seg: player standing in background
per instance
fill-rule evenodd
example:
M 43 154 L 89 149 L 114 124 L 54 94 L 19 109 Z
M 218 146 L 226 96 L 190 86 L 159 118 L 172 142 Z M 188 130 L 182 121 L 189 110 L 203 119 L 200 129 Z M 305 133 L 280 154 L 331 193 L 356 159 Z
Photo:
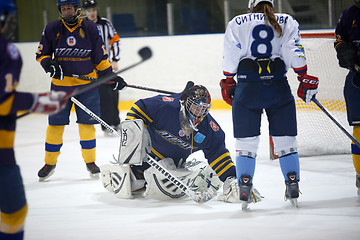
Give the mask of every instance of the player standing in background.
M 249 6 L 250 13 L 237 16 L 230 21 L 225 33 L 223 58 L 223 73 L 227 77 L 220 82 L 223 98 L 228 104 L 232 105 L 234 134 L 236 141 L 236 167 L 238 180 L 240 187 L 240 197 L 241 201 L 247 201 L 251 190 L 255 167 L 255 162 L 259 141 L 261 117 L 264 108 L 267 115 L 269 124 L 269 132 L 272 137 L 279 156 L 280 165 L 286 184 L 285 198 L 296 204 L 299 196 L 299 188 L 298 183 L 300 179 L 299 156 L 298 158 L 296 137 L 297 133 L 296 112 L 295 102 L 285 75 L 290 66 L 297 73 L 300 84 L 298 90 L 298 96 L 308 104 L 317 92 L 318 79 L 308 75 L 305 55 L 301 42 L 298 22 L 288 14 L 275 14 L 274 0 L 249 0 Z M 237 83 L 233 78 L 237 74 Z
M 358 140 L 360 140 L 360 71 L 359 65 L 360 61 L 360 38 L 359 34 L 360 30 L 360 0 L 354 0 L 355 4 L 352 6 L 344 10 L 338 22 L 335 33 L 336 33 L 336 40 L 334 44 L 337 54 L 340 67 L 346 68 L 350 70 L 345 80 L 344 93 L 345 100 L 347 111 L 347 117 L 350 126 L 353 126 L 353 136 Z M 357 193 L 360 197 L 360 148 L 353 143 L 351 145 L 351 150 L 353 158 L 353 162 L 356 173 L 356 185 L 358 189 Z
M 95 22 L 97 25 L 104 43 L 106 51 L 108 54 L 108 58 L 110 62 L 110 54 L 112 51 L 112 55 L 111 62 L 113 71 L 118 71 L 118 62 L 120 59 L 120 38 L 111 22 L 107 19 L 103 18 L 98 15 L 98 11 L 97 4 L 95 0 L 85 0 L 83 4 L 83 8 L 85 11 L 88 20 Z M 99 87 L 100 103 L 100 109 L 101 117 L 104 121 L 115 129 L 118 129 L 120 122 L 118 105 L 119 101 L 119 91 L 113 91 L 112 86 L 108 84 L 104 84 Z M 112 135 L 104 126 L 101 126 L 105 134 Z
M 41 40 L 36 54 L 36 58 L 46 72 L 49 72 L 52 78 L 51 89 L 69 92 L 76 88 L 92 82 L 71 76 L 74 74 L 81 76 L 93 78 L 112 74 L 111 63 L 107 60 L 108 56 L 105 47 L 95 23 L 81 19 L 80 0 L 57 0 L 57 5 L 61 19 L 48 24 L 43 31 Z M 74 103 L 69 101 L 65 108 L 57 114 L 49 116 L 49 124 L 46 135 L 45 154 L 45 166 L 38 171 L 39 180 L 42 181 L 49 177 L 54 172 L 63 142 L 62 138 L 65 126 L 69 124 L 70 111 Z M 75 106 L 79 131 L 82 155 L 91 177 L 97 178 L 100 171 L 98 167 L 95 163 L 96 157 L 96 141 L 94 124 L 98 122 L 93 119 L 79 107 Z M 98 88 L 76 96 L 78 100 L 93 112 L 98 115 L 100 110 Z M 126 83 L 119 77 L 114 75 L 114 90 L 119 90 L 123 88 Z
M 0 56 L 1 54 L 0 63 L 0 239 L 23 239 L 24 232 L 23 228 L 25 219 L 27 214 L 27 204 L 20 170 L 15 160 L 14 146 L 14 142 L 16 126 L 16 112 L 22 110 L 27 110 L 30 112 L 47 113 L 46 114 L 58 112 L 65 104 L 67 100 L 59 101 L 64 98 L 65 92 L 52 92 L 36 94 L 15 91 L 19 81 L 22 64 L 22 60 L 19 52 L 15 45 L 9 41 L 14 35 L 16 28 L 16 7 L 12 0 L 2 0 L 0 3 Z

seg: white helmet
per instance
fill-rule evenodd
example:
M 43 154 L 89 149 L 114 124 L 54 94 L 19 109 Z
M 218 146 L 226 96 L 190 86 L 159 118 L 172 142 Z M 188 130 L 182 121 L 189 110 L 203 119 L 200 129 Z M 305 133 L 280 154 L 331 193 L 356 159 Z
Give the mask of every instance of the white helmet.
M 266 2 L 270 3 L 274 8 L 274 0 L 249 0 L 248 7 L 249 10 L 252 11 L 252 9 L 258 5 L 258 4 L 262 2 Z

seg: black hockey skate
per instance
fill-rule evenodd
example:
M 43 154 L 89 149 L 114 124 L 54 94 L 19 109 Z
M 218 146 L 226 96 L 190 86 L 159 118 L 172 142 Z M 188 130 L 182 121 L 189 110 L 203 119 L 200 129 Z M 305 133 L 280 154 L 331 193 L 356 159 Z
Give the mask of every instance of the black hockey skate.
M 285 196 L 285 200 L 290 200 L 291 204 L 296 207 L 298 207 L 297 199 L 299 196 L 300 191 L 299 190 L 298 180 L 297 179 L 296 174 L 295 172 L 291 172 L 287 174 L 289 180 L 287 181 L 285 181 L 286 187 Z
M 89 172 L 91 178 L 94 179 L 99 179 L 99 175 L 100 171 L 99 167 L 94 163 L 96 162 L 91 162 L 86 164 L 88 172 Z
M 48 178 L 53 174 L 55 170 L 56 164 L 54 165 L 45 164 L 39 171 L 38 173 L 39 181 L 41 182 Z
M 251 197 L 252 192 L 252 188 L 253 184 L 251 182 L 250 184 L 251 178 L 251 176 L 247 175 L 243 175 L 241 176 L 240 191 L 240 199 L 242 202 L 242 209 L 244 210 L 248 208 L 248 204 L 252 202 L 252 195 Z

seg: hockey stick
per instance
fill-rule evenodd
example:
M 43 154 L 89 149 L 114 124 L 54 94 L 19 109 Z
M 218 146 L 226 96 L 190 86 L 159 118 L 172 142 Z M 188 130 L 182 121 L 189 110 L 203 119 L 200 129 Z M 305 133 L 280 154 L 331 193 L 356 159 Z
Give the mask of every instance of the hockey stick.
M 97 80 L 82 87 L 80 87 L 68 93 L 64 98 L 64 99 L 68 99 L 72 97 L 83 93 L 91 90 L 108 81 L 114 78 L 114 74 L 111 74 L 98 79 Z M 116 75 L 117 75 L 137 66 L 152 57 L 152 52 L 150 48 L 148 47 L 144 47 L 138 51 L 139 56 L 140 55 L 141 59 L 140 61 L 133 64 L 129 66 L 114 73 Z M 17 115 L 17 119 L 21 118 L 31 113 L 32 112 L 27 112 L 23 114 L 18 116 Z M 76 75 L 72 75 L 72 76 L 81 78 L 81 76 Z
M 146 162 L 153 167 L 160 173 L 186 194 L 197 203 L 202 203 L 206 202 L 210 200 L 214 197 L 216 193 L 214 192 L 212 188 L 210 188 L 206 191 L 202 192 L 196 192 L 192 190 L 179 179 L 168 171 L 168 170 L 163 167 L 155 160 L 148 155 L 147 158 Z M 121 135 L 104 121 L 85 106 L 83 104 L 73 97 L 71 97 L 71 101 L 72 101 L 97 121 L 106 128 L 112 133 L 116 134 L 121 139 Z
M 314 97 L 313 96 L 312 100 L 331 120 L 349 137 L 360 149 L 360 142 L 354 137 L 353 137 L 351 133 L 349 133 L 341 123 L 335 119 L 335 118 L 320 102 Z

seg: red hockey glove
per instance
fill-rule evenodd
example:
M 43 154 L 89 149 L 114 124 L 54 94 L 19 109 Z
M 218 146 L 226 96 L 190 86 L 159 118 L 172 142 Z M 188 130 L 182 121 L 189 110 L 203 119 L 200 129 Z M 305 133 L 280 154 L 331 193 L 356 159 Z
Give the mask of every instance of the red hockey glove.
M 315 96 L 318 91 L 317 87 L 318 89 L 319 80 L 318 78 L 314 76 L 308 75 L 305 73 L 298 75 L 298 80 L 300 81 L 297 93 L 300 98 L 307 103 L 310 103 L 313 96 Z
M 53 114 L 58 112 L 66 105 L 67 99 L 68 98 L 64 98 L 66 94 L 65 92 L 61 91 L 52 91 L 44 93 L 34 94 L 33 93 L 34 98 L 34 102 L 33 105 L 30 110 L 32 112 L 42 113 L 49 114 Z
M 225 102 L 231 106 L 232 106 L 232 103 L 235 91 L 236 85 L 236 83 L 234 79 L 232 78 L 225 78 L 227 79 L 223 79 L 220 81 L 221 91 L 222 97 Z

